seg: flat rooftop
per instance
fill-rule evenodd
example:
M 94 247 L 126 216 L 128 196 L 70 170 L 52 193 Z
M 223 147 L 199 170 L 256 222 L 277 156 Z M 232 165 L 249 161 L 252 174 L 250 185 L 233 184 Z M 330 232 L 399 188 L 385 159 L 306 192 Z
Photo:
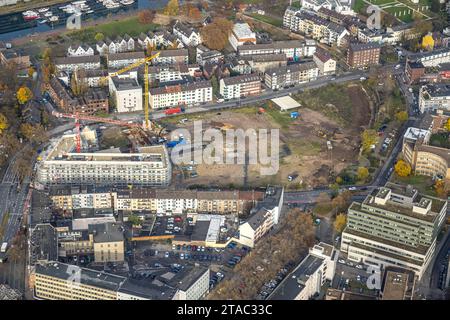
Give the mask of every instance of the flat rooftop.
M 392 271 L 388 271 L 386 274 L 386 280 L 385 278 L 382 300 L 403 300 L 408 286 L 408 280 L 409 276 L 407 273 L 403 273 Z
M 283 280 L 280 284 L 272 293 L 268 298 L 268 300 L 294 300 L 298 295 L 305 287 L 305 284 L 309 277 L 317 271 L 323 263 L 324 259 L 310 255 L 308 255 L 296 268 L 291 274 Z
M 122 283 L 127 279 L 127 278 L 103 272 L 85 268 L 81 268 L 77 266 L 53 261 L 43 264 L 36 264 L 36 274 L 44 275 L 64 280 L 68 280 L 74 273 L 79 275 L 80 283 L 85 285 L 97 287 L 112 291 L 117 291 Z

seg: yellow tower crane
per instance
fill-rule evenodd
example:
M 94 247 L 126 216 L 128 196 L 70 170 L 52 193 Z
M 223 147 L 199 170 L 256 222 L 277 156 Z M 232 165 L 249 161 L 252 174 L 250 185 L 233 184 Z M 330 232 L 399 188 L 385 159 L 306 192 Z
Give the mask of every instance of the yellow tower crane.
M 160 52 L 155 53 L 157 54 L 152 55 L 134 63 L 115 72 L 108 75 L 108 76 L 101 78 L 100 82 L 101 81 L 109 81 L 109 79 L 116 76 L 138 67 L 144 63 L 144 114 L 145 120 L 144 125 L 145 129 L 150 129 L 149 114 L 149 81 L 148 62 L 159 56 Z

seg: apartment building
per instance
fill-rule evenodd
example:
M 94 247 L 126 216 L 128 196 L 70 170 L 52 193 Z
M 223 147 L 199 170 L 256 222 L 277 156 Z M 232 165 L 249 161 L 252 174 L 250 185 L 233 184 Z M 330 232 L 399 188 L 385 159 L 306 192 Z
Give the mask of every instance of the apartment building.
M 268 297 L 268 300 L 308 300 L 318 293 L 320 293 L 325 281 L 332 281 L 334 276 L 339 253 L 333 246 L 322 242 L 309 249 L 309 253 L 291 273 L 282 281 Z
M 152 84 L 156 81 L 160 83 L 168 82 L 179 81 L 186 77 L 190 75 L 190 72 L 188 66 L 184 64 L 180 64 L 178 65 L 169 65 L 153 66 L 149 66 L 149 79 Z
M 8 65 L 12 64 L 16 65 L 19 69 L 25 69 L 29 67 L 31 65 L 30 58 L 28 55 L 24 55 L 19 53 L 13 49 L 8 49 L 0 51 L 0 63 L 3 65 Z
M 201 266 L 197 266 L 193 268 L 189 268 L 190 272 L 185 274 L 182 279 L 177 286 L 177 290 L 172 300 L 199 300 L 205 297 L 209 292 L 210 272 L 209 268 Z
M 55 58 L 55 68 L 57 72 L 67 71 L 68 72 L 72 72 L 78 69 L 90 70 L 91 69 L 100 69 L 101 66 L 100 61 L 100 55 L 94 55 L 92 56 L 75 56 L 59 58 Z
M 301 6 L 307 9 L 313 10 L 317 12 L 323 9 L 328 9 L 329 11 L 333 11 L 337 13 L 348 14 L 354 14 L 351 8 L 353 3 L 349 0 L 301 0 Z
M 419 91 L 419 109 L 421 113 L 439 111 L 450 111 L 450 85 L 442 84 L 429 84 L 421 87 Z
M 152 60 L 152 63 L 154 66 L 161 65 L 186 64 L 188 64 L 189 60 L 188 51 L 187 49 L 174 49 L 172 50 L 165 50 L 159 51 L 160 55 Z M 157 53 L 157 51 L 152 51 L 151 55 L 153 55 Z
M 439 49 L 425 52 L 412 55 L 409 58 L 412 60 L 419 61 L 426 67 L 437 67 L 441 64 L 448 63 L 450 63 L 450 47 L 447 47 Z
M 331 75 L 335 74 L 336 68 L 336 60 L 332 59 L 331 55 L 327 52 L 324 50 L 319 50 L 314 53 L 313 60 L 314 62 L 317 66 L 319 75 Z
M 37 181 L 46 186 L 63 184 L 72 185 L 114 185 L 118 187 L 131 185 L 150 186 L 166 186 L 170 183 L 171 175 L 171 166 L 167 151 L 167 149 L 163 146 L 140 147 L 137 153 L 126 153 L 116 150 L 109 152 L 89 152 L 75 153 L 75 144 L 76 135 L 72 134 L 52 140 L 50 146 L 41 154 L 42 160 L 38 165 L 37 174 Z
M 181 22 L 177 21 L 173 27 L 173 34 L 180 39 L 180 40 L 184 45 L 188 47 L 193 46 L 193 47 L 197 46 L 202 43 L 200 32 L 197 31 L 193 28 Z
M 96 263 L 119 262 L 124 262 L 124 238 L 122 226 L 115 223 L 107 223 L 101 224 L 89 225 L 88 230 L 89 234 L 91 234 L 93 238 L 93 242 L 94 260 Z
M 214 50 L 210 50 L 201 53 L 197 55 L 197 62 L 198 64 L 203 66 L 207 63 L 212 63 L 216 64 L 223 60 L 224 56 L 220 51 Z
M 245 59 L 252 69 L 253 72 L 263 74 L 269 69 L 274 69 L 279 67 L 283 67 L 287 66 L 287 59 L 285 54 L 269 54 L 265 55 L 261 54 L 262 55 L 245 56 Z
M 108 38 L 103 41 L 99 41 L 96 45 L 97 52 L 101 55 L 112 54 L 134 51 L 136 46 L 135 45 L 135 40 L 126 33 L 123 38 L 119 35 L 116 39 L 112 40 Z
M 242 57 L 247 56 L 264 55 L 281 54 L 285 54 L 287 60 L 296 61 L 304 57 L 311 57 L 316 50 L 316 42 L 313 40 L 289 40 L 285 41 L 276 41 L 272 43 L 266 44 L 249 44 L 243 45 L 238 47 L 238 54 Z
M 193 82 L 182 84 L 167 86 L 156 88 L 151 88 L 149 91 L 149 100 L 150 106 L 154 109 L 158 109 L 183 105 L 186 106 L 193 106 L 212 101 L 212 86 L 210 81 L 196 81 L 198 82 Z
M 266 191 L 265 198 L 256 205 L 251 211 L 251 215 L 247 221 L 239 226 L 239 238 L 236 240 L 243 245 L 251 247 L 255 246 L 256 242 L 260 240 L 263 236 L 269 232 L 274 225 L 278 224 L 281 207 L 282 209 L 284 189 L 279 187 L 268 187 Z
M 254 95 L 261 93 L 261 81 L 259 76 L 255 74 L 246 74 L 233 77 L 226 78 L 220 79 L 220 92 L 221 96 L 225 99 L 229 99 L 240 98 L 245 96 Z
M 256 43 L 256 36 L 255 32 L 253 32 L 248 24 L 244 22 L 239 22 L 241 23 L 235 23 L 233 27 L 232 31 L 229 37 L 229 41 L 235 51 L 237 51 L 239 46 L 241 46 L 247 43 L 257 44 Z
M 403 158 L 410 164 L 412 169 L 415 174 L 429 176 L 440 179 L 450 179 L 450 158 L 448 149 L 429 145 L 429 141 L 432 133 L 428 130 L 411 127 L 407 129 L 403 138 L 402 150 Z
M 107 81 L 108 72 L 105 70 L 86 70 L 85 73 L 85 80 L 86 80 L 89 87 L 103 87 L 108 86 L 108 79 Z
M 355 68 L 364 68 L 368 67 L 372 65 L 378 65 L 380 58 L 380 52 L 381 46 L 377 43 L 350 43 L 347 53 L 347 63 L 350 67 Z
M 425 74 L 425 67 L 421 62 L 411 61 L 408 60 L 406 63 L 405 72 L 406 77 L 408 80 L 410 85 L 411 84 L 416 83 L 420 81 L 420 80 Z
M 108 68 L 123 68 L 135 63 L 143 61 L 145 59 L 145 55 L 144 52 L 140 51 L 141 52 L 124 52 L 111 54 L 111 53 L 107 55 L 107 64 Z
M 58 78 L 52 77 L 49 84 L 47 86 L 47 91 L 55 104 L 57 106 L 66 113 L 77 113 L 91 115 L 99 113 L 109 113 L 109 99 L 106 92 L 98 88 L 92 88 L 86 92 L 83 96 L 75 97 L 69 88 L 64 85 Z
M 404 40 L 402 39 L 409 40 L 419 37 L 420 35 L 417 31 L 413 23 L 408 23 L 410 24 L 401 24 L 394 26 L 390 27 L 386 27 L 386 33 L 383 37 L 383 43 L 394 45 L 399 43 Z
M 319 73 L 319 69 L 315 62 L 303 62 L 305 63 L 294 64 L 283 67 L 272 69 L 266 71 L 264 81 L 267 86 L 272 89 L 278 89 L 314 80 L 318 77 Z
M 105 187 L 97 187 L 90 185 L 85 186 L 52 186 L 49 190 L 49 196 L 52 202 L 53 207 L 64 210 L 71 210 L 84 208 L 101 209 L 113 208 L 114 196 L 110 189 Z
M 84 44 L 80 44 L 76 45 L 70 45 L 68 49 L 67 50 L 67 56 L 93 56 L 95 53 L 93 48 L 88 45 Z
M 435 253 L 436 239 L 443 225 L 447 209 L 447 201 L 423 195 L 411 186 L 406 186 L 389 183 L 385 186 L 373 190 L 362 203 L 353 202 L 348 210 L 347 225 L 342 235 L 341 250 L 347 253 L 350 260 L 384 268 L 390 266 L 400 267 L 414 271 L 420 280 Z
M 123 112 L 131 112 L 136 111 L 143 110 L 143 97 L 142 88 L 138 82 L 135 78 L 124 78 L 112 77 L 109 82 L 110 84 L 110 92 L 112 95 L 114 100 L 116 111 L 120 113 Z
M 346 43 L 345 37 L 350 34 L 345 27 L 336 23 L 324 19 L 320 17 L 313 12 L 303 9 L 288 7 L 285 12 L 283 19 L 283 26 L 291 30 L 291 31 L 300 33 L 315 40 L 317 40 L 324 44 L 341 46 Z

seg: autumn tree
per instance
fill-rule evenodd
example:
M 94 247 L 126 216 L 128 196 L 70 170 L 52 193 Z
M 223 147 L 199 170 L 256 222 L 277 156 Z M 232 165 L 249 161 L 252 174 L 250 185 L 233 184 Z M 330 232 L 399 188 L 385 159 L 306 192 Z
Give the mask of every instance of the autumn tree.
M 408 120 L 408 113 L 405 111 L 400 111 L 395 114 L 396 120 L 400 122 L 404 122 Z
M 26 104 L 29 100 L 33 98 L 33 94 L 31 90 L 27 87 L 25 86 L 21 86 L 17 92 L 17 100 L 19 104 Z
M 20 126 L 20 131 L 21 135 L 29 141 L 33 143 L 37 142 L 38 143 L 45 141 L 46 137 L 44 128 L 40 125 L 34 125 L 27 123 L 25 123 Z
M 224 49 L 228 43 L 228 39 L 233 27 L 233 23 L 225 18 L 215 18 L 212 23 L 208 24 L 201 29 L 201 36 L 204 43 L 207 47 L 211 49 L 220 51 Z
M 359 167 L 357 171 L 357 177 L 359 181 L 361 181 L 365 182 L 369 175 L 369 173 L 368 168 L 364 167 Z
M 103 33 L 97 33 L 94 38 L 96 42 L 97 41 L 98 42 L 103 41 L 105 37 Z
M 448 131 L 450 131 L 450 118 L 448 119 L 447 120 L 444 125 L 444 128 Z
M 89 86 L 88 85 L 86 74 L 85 70 L 81 69 L 77 69 L 73 74 L 71 80 L 71 89 L 75 96 L 80 96 L 84 95 L 87 91 Z
M 335 197 L 333 199 L 331 203 L 334 210 L 335 209 L 337 211 L 341 211 L 346 209 L 350 202 L 352 195 L 350 191 L 346 190 L 342 192 Z
M 142 224 L 142 222 L 138 215 L 131 214 L 128 218 L 128 221 L 132 223 L 133 226 L 138 226 Z
M 43 61 L 41 68 L 44 83 L 49 83 L 50 80 L 55 71 L 55 68 L 53 62 L 52 56 L 52 52 L 50 48 L 46 48 L 43 53 L 42 55 Z
M 148 24 L 152 23 L 155 17 L 156 12 L 153 10 L 145 9 L 147 10 L 143 10 L 138 13 L 138 21 L 142 24 Z
M 368 129 L 364 130 L 361 136 L 362 140 L 362 151 L 365 152 L 366 152 L 370 150 L 372 145 L 376 144 L 377 142 L 378 137 L 376 131 L 372 129 Z
M 446 198 L 448 195 L 448 189 L 446 185 L 444 180 L 440 179 L 436 181 L 434 185 L 434 189 L 437 195 L 442 198 Z
M 0 134 L 4 134 L 3 133 L 8 127 L 8 122 L 6 116 L 0 113 Z
M 186 10 L 187 11 L 186 13 L 188 17 L 194 20 L 198 20 L 202 18 L 201 13 L 199 9 L 195 6 L 191 5 L 193 4 L 188 4 Z
M 396 174 L 401 177 L 405 177 L 410 175 L 411 173 L 411 167 L 408 163 L 403 160 L 399 159 L 401 160 L 398 160 L 394 167 Z
M 178 0 L 169 0 L 169 1 L 164 11 L 165 14 L 170 16 L 174 16 L 178 15 L 179 11 L 179 4 Z
M 341 213 L 337 215 L 335 220 L 334 223 L 334 228 L 336 231 L 336 232 L 340 233 L 344 230 L 347 220 L 347 215 L 343 213 Z

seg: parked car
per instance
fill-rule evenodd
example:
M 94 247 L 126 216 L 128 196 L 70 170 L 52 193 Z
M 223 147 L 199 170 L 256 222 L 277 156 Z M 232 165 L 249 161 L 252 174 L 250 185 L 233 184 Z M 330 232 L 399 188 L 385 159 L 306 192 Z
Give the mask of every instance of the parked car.
M 356 267 L 358 269 L 363 269 L 363 265 L 359 264 L 357 264 Z
M 346 263 L 344 259 L 339 259 L 338 262 L 342 264 L 345 264 Z

